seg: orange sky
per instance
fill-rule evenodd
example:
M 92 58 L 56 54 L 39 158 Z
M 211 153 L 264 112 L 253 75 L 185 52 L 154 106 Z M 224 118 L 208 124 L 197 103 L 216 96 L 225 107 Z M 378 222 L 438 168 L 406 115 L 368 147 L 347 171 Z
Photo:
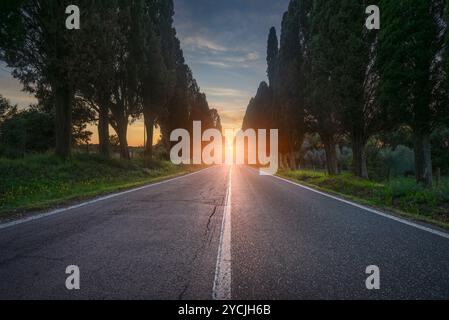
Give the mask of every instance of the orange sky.
M 271 26 L 276 26 L 280 29 L 282 15 L 288 6 L 288 0 L 267 1 L 263 6 L 251 1 L 240 6 L 241 2 L 217 1 L 202 1 L 176 0 L 175 26 L 187 64 L 189 65 L 201 89 L 206 94 L 210 108 L 218 109 L 221 119 L 223 129 L 237 129 L 241 127 L 246 108 L 251 98 L 255 93 L 260 82 L 266 80 L 266 40 L 268 31 Z M 34 98 L 21 91 L 22 85 L 10 76 L 11 71 L 4 63 L 0 62 L 0 93 L 13 103 L 23 107 L 35 102 Z M 128 139 L 130 146 L 143 146 L 143 122 L 139 121 L 129 127 Z M 96 126 L 88 129 L 94 133 L 92 143 L 98 143 L 98 136 Z M 155 142 L 159 137 L 159 133 L 155 132 Z M 258 18 L 247 20 L 252 17 Z
M 144 126 L 142 121 L 139 121 L 129 126 L 128 131 L 128 142 L 129 146 L 135 147 L 139 147 L 144 145 Z M 98 130 L 96 125 L 88 126 L 88 130 L 92 132 L 93 134 L 91 141 L 91 144 L 98 144 Z M 153 142 L 155 145 L 160 139 L 160 130 L 156 129 L 154 133 Z M 115 131 L 110 127 L 110 135 L 115 135 Z
M 227 90 L 215 88 L 206 88 L 210 93 L 210 102 L 211 108 L 215 108 L 219 111 L 222 121 L 223 129 L 237 129 L 241 127 L 245 111 L 244 105 L 250 96 L 239 96 L 240 101 L 225 101 L 218 99 L 217 95 L 224 95 L 226 98 L 230 93 L 244 95 L 241 93 L 234 93 L 229 89 Z M 31 104 L 36 103 L 36 99 L 30 95 L 21 91 L 22 86 L 18 81 L 5 72 L 0 75 L 0 92 L 5 98 L 9 99 L 11 103 L 19 105 L 21 107 L 26 107 Z M 144 127 L 142 119 L 138 121 L 128 127 L 128 142 L 130 146 L 143 146 L 144 142 Z M 93 134 L 91 144 L 98 144 L 98 134 L 96 125 L 87 127 Z M 153 141 L 156 143 L 160 140 L 160 130 L 155 130 Z M 111 127 L 110 134 L 116 134 Z
M 237 130 L 241 128 L 245 110 L 244 108 L 238 109 L 224 110 L 220 110 L 220 108 L 217 108 L 222 119 L 223 130 L 228 129 L 235 129 Z M 138 147 L 143 146 L 144 142 L 144 124 L 142 120 L 139 120 L 134 123 L 128 127 L 128 142 L 129 146 Z M 96 125 L 87 127 L 89 131 L 93 132 L 91 143 L 94 144 L 98 144 L 98 130 Z M 159 129 L 155 129 L 154 133 L 153 142 L 155 145 L 160 139 L 160 134 L 161 134 Z M 115 134 L 115 131 L 110 127 L 110 135 Z

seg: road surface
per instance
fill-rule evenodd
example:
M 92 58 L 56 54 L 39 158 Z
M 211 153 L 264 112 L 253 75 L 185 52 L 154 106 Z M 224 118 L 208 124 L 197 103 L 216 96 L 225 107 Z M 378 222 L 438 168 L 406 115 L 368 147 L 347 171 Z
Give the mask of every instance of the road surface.
M 255 170 L 245 167 L 217 166 L 177 179 L 94 202 L 34 220 L 0 227 L 0 299 L 287 299 L 449 299 L 449 240 L 447 236 L 385 217 L 274 177 L 260 177 Z M 67 290 L 65 283 L 68 276 L 65 272 L 68 265 L 77 265 L 80 271 L 80 290 Z M 365 282 L 367 278 L 366 267 L 376 265 L 380 270 L 380 290 L 367 290 Z

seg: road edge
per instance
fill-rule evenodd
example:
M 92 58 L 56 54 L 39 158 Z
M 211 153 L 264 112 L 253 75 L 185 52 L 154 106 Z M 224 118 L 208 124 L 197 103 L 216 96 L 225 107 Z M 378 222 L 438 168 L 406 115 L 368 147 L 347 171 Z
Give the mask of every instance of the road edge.
M 400 217 L 391 213 L 372 208 L 362 204 L 343 198 L 343 196 L 337 196 L 327 192 L 323 191 L 317 189 L 283 177 L 276 175 L 270 177 L 272 177 L 277 179 L 300 187 L 307 190 L 324 196 L 352 206 L 388 219 L 419 229 L 444 238 L 449 239 L 449 232 L 446 230 L 432 224 L 431 226 L 428 222 L 429 226 L 418 223 L 411 220 L 406 217 Z
M 42 213 L 30 214 L 30 216 L 23 218 L 16 219 L 11 221 L 0 223 L 0 231 L 6 229 L 19 225 L 38 220 L 44 218 L 68 212 L 72 210 L 84 207 L 93 204 L 114 198 L 131 193 L 147 189 L 156 186 L 174 181 L 198 174 L 213 167 L 208 167 L 189 173 L 185 173 L 175 177 L 168 177 L 160 181 L 156 181 L 145 184 L 139 187 L 135 187 L 127 190 L 107 194 L 102 196 L 94 197 L 89 200 L 72 205 L 48 211 Z

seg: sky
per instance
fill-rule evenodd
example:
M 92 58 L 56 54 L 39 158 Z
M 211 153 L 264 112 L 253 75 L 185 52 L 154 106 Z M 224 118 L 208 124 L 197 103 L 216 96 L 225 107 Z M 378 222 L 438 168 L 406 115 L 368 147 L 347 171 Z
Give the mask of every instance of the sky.
M 289 0 L 175 0 L 175 24 L 187 64 L 191 67 L 194 76 L 202 90 L 206 94 L 210 107 L 218 109 L 222 120 L 223 128 L 240 129 L 246 108 L 252 96 L 254 96 L 260 82 L 266 80 L 266 47 L 268 32 L 271 26 L 275 26 L 279 35 L 282 16 L 287 9 Z M 21 106 L 27 106 L 35 100 L 21 91 L 21 85 L 11 77 L 5 65 L 0 63 L 0 94 Z M 141 120 L 129 128 L 128 138 L 130 146 L 138 146 L 143 145 L 143 124 Z M 90 129 L 94 132 L 93 143 L 98 141 L 95 128 Z

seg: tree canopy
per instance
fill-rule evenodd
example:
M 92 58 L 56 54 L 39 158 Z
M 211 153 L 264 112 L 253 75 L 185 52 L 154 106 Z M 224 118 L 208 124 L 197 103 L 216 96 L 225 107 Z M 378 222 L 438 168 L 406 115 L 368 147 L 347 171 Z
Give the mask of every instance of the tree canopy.
M 244 127 L 262 128 L 275 127 L 280 129 L 280 151 L 285 155 L 302 152 L 304 135 L 318 134 L 325 150 L 327 171 L 331 174 L 336 174 L 341 170 L 337 160 L 340 141 L 347 139 L 352 149 L 352 169 L 357 176 L 367 178 L 369 173 L 367 166 L 367 142 L 373 137 L 381 139 L 405 126 L 412 130 L 417 181 L 427 186 L 432 185 L 432 137 L 448 126 L 448 76 L 449 72 L 448 31 L 449 4 L 445 1 L 431 0 L 371 1 L 369 5 L 379 5 L 381 10 L 381 30 L 369 30 L 365 27 L 367 2 L 360 0 L 327 1 L 323 0 L 291 0 L 288 9 L 283 18 L 279 50 L 275 29 L 269 29 L 267 56 L 269 84 L 260 87 L 256 96 L 249 104 L 245 118 Z M 271 92 L 271 98 L 260 99 L 261 91 Z M 295 161 L 289 163 L 284 160 L 284 164 L 296 166 Z M 436 150 L 441 150 L 441 146 L 435 145 Z
M 122 158 L 129 159 L 127 132 L 129 124 L 143 116 L 148 136 L 152 138 L 154 126 L 162 127 L 163 140 L 167 141 L 167 134 L 174 128 L 190 128 L 192 120 L 202 120 L 206 128 L 219 124 L 217 111 L 210 110 L 206 97 L 200 90 L 189 68 L 185 63 L 173 23 L 174 7 L 172 0 L 114 0 L 82 1 L 77 4 L 81 11 L 81 30 L 69 30 L 65 29 L 66 7 L 71 4 L 68 0 L 58 1 L 35 0 L 7 1 L 2 4 L 0 28 L 0 57 L 13 71 L 12 75 L 21 81 L 25 90 L 36 95 L 40 105 L 53 105 L 56 154 L 64 158 L 69 158 L 75 132 L 81 141 L 90 136 L 81 129 L 84 138 L 80 138 L 80 129 L 93 119 L 81 110 L 93 112 L 98 124 L 100 152 L 109 157 L 109 125 L 114 129 L 120 142 L 120 153 Z M 145 148 L 146 157 L 152 159 L 152 139 L 150 138 Z M 86 115 L 79 119 L 78 114 Z

